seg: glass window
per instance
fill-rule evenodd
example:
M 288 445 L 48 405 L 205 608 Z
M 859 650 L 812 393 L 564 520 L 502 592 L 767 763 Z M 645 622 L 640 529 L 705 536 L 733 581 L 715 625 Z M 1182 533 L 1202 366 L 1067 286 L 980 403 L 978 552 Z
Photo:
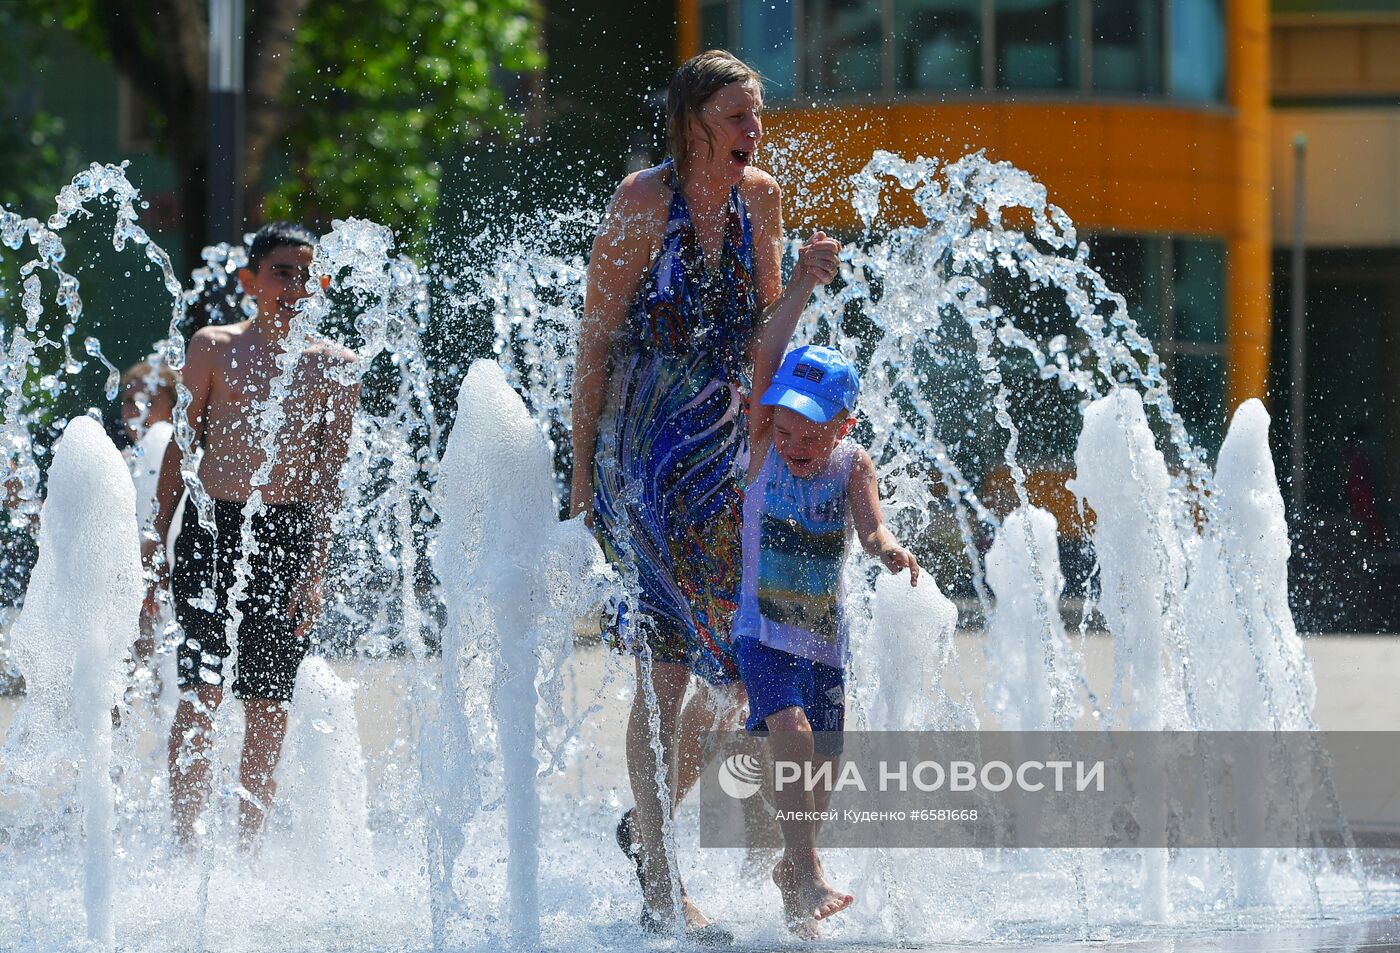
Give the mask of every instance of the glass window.
M 1222 100 L 1225 75 L 1225 36 L 1220 0 L 1171 0 L 1171 96 L 1177 98 L 1204 101 Z
M 1079 82 L 1077 13 L 1075 0 L 995 0 L 995 44 L 997 85 L 1002 88 L 1021 89 L 1059 89 L 1077 86 Z
M 806 4 L 804 24 L 807 48 L 806 90 L 816 94 L 879 91 L 882 86 L 882 51 L 883 47 L 881 5 L 863 0 L 811 0 Z
M 1173 252 L 1173 308 L 1176 340 L 1221 345 L 1224 341 L 1225 245 L 1214 240 L 1175 240 Z
M 1159 93 L 1162 89 L 1161 65 L 1162 61 L 1162 12 L 1159 0 L 1094 0 L 1092 11 L 1092 85 L 1097 90 L 1128 92 Z
M 897 89 L 918 90 L 970 89 L 981 87 L 981 0 L 896 0 L 894 9 L 895 37 L 895 84 Z
M 703 4 L 700 9 L 700 50 L 728 49 L 729 41 L 728 5 L 724 0 Z
M 1097 235 L 1091 239 L 1090 264 L 1102 274 L 1109 288 L 1123 295 L 1127 303 L 1129 317 L 1136 322 L 1138 330 L 1152 341 L 1156 350 L 1161 351 L 1159 344 L 1169 330 L 1164 319 L 1161 275 L 1164 244 L 1162 240 L 1135 236 Z
M 1225 430 L 1225 360 L 1221 354 L 1174 354 L 1170 360 L 1172 375 L 1171 395 L 1193 442 L 1204 448 L 1212 457 L 1219 448 Z
M 741 0 L 739 10 L 740 17 L 738 55 L 763 76 L 768 97 L 781 99 L 794 97 L 796 77 L 793 0 Z

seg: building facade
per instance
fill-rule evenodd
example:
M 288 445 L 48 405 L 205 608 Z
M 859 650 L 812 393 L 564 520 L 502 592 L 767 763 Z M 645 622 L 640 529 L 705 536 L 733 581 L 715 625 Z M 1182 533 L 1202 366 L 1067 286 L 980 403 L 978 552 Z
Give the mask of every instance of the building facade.
M 1095 260 L 1125 294 L 1177 380 L 1187 422 L 1208 447 L 1219 442 L 1226 408 L 1267 391 L 1271 318 L 1268 161 L 1267 10 L 1264 0 L 1121 0 L 681 0 L 680 53 L 718 46 L 731 49 L 762 72 L 767 80 L 767 134 L 770 140 L 821 143 L 812 189 L 831 198 L 819 216 L 824 225 L 854 228 L 855 216 L 834 186 L 862 167 L 876 149 L 953 158 L 976 148 L 1030 171 L 1093 240 Z
M 1290 398 L 1293 343 L 1288 335 L 1295 134 L 1306 136 L 1307 350 L 1305 438 L 1306 521 L 1332 521 L 1344 537 L 1359 524 L 1377 540 L 1370 566 L 1385 565 L 1400 526 L 1400 252 L 1400 3 L 1391 0 L 805 0 L 677 0 L 679 58 L 712 47 L 730 49 L 766 76 L 766 138 L 794 144 L 817 210 L 812 223 L 855 231 L 857 220 L 838 187 L 879 149 L 951 159 L 977 148 L 1031 172 L 1088 237 L 1093 262 L 1125 297 L 1169 368 L 1179 406 L 1196 441 L 1214 453 L 1231 411 L 1245 398 L 1263 397 L 1273 414 L 1276 457 L 1287 497 L 1292 487 Z
M 1290 417 L 1297 365 L 1302 369 L 1301 488 L 1310 518 L 1299 527 L 1295 573 L 1305 603 L 1328 605 L 1343 591 L 1356 611 L 1343 618 L 1351 629 L 1396 631 L 1400 624 L 1400 321 L 1400 3 L 1385 0 L 1273 0 L 1270 25 L 1270 170 L 1274 185 L 1271 218 L 1274 249 L 1274 355 L 1271 379 L 1281 473 L 1287 472 L 1294 435 Z M 1305 250 L 1303 350 L 1297 355 L 1292 332 L 1293 246 L 1300 237 Z M 1302 172 L 1302 220 L 1296 217 L 1300 167 Z

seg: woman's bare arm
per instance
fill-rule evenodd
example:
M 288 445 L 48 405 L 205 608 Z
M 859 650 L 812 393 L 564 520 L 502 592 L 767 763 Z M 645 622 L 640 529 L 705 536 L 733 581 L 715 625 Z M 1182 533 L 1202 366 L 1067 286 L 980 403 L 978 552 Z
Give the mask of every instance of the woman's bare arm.
M 592 473 L 599 419 L 610 381 L 609 350 L 613 339 L 625 323 L 631 305 L 660 240 L 664 226 L 659 209 L 664 209 L 663 185 L 651 169 L 627 177 L 615 193 L 602 226 L 593 243 L 587 273 L 583 316 L 581 321 L 573 387 L 572 419 L 573 461 L 570 484 L 571 514 L 592 510 Z

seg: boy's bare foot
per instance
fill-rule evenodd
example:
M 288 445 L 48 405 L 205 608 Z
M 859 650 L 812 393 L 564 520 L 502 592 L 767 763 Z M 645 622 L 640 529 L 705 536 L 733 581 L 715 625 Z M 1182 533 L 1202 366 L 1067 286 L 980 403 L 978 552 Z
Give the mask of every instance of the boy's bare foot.
M 783 859 L 774 867 L 772 876 L 782 895 L 786 920 L 789 928 L 802 939 L 816 939 L 821 935 L 816 923 L 849 907 L 854 899 L 853 895 L 838 891 L 826 881 L 819 863 L 807 874 L 787 859 Z

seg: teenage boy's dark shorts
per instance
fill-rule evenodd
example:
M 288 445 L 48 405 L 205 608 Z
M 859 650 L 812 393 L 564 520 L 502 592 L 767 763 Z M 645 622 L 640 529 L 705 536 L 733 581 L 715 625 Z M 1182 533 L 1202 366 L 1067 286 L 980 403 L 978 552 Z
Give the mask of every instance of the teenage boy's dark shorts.
M 742 637 L 735 640 L 735 653 L 748 697 L 750 714 L 746 726 L 751 733 L 767 731 L 766 720 L 770 715 L 790 707 L 800 707 L 804 712 L 812 729 L 815 754 L 831 757 L 840 756 L 844 745 L 844 673 L 842 669 L 766 646 L 756 639 Z
M 250 561 L 245 595 L 238 605 L 244 616 L 237 632 L 236 678 L 231 686 L 236 697 L 290 701 L 298 667 L 307 652 L 307 640 L 296 638 L 294 621 L 289 615 L 290 596 L 305 572 L 313 544 L 311 510 L 306 503 L 269 507 L 251 523 L 258 550 Z M 171 580 L 176 617 L 185 634 L 178 647 L 178 682 L 181 689 L 224 684 L 223 664 L 230 652 L 227 639 L 228 599 L 241 553 L 241 503 L 214 500 L 217 538 L 199 522 L 196 505 L 188 500 L 175 548 Z M 212 612 L 195 604 L 210 588 L 215 601 Z

